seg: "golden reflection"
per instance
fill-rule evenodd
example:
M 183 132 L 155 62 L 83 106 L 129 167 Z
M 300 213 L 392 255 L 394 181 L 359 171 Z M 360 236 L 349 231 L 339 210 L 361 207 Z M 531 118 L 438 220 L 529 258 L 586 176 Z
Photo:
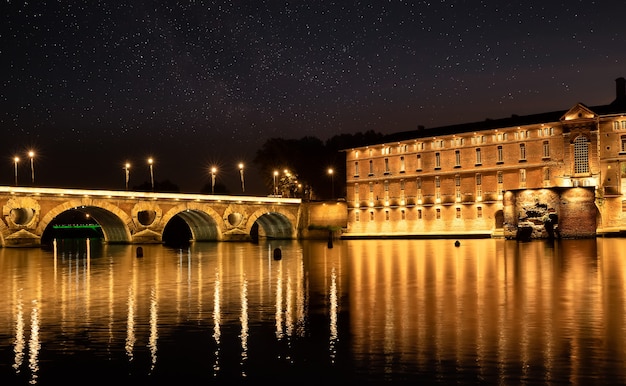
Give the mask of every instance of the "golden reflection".
M 220 341 L 221 331 L 220 327 L 221 319 L 221 290 L 220 286 L 221 282 L 220 277 L 220 271 L 216 270 L 215 274 L 214 295 L 214 301 L 213 320 L 214 324 L 213 333 L 213 337 L 216 344 L 215 355 L 215 361 L 213 367 L 213 373 L 215 377 L 220 371 Z
M 283 299 L 282 268 L 282 260 L 277 262 L 278 269 L 277 270 L 276 286 L 275 305 L 275 322 L 276 332 L 275 332 L 277 340 L 282 340 L 284 336 L 283 325 L 283 315 L 282 311 L 283 307 L 282 303 Z
M 38 379 L 39 363 L 39 351 L 41 347 L 39 336 L 40 328 L 40 308 L 38 300 L 32 300 L 31 321 L 31 327 L 29 345 L 29 368 L 31 372 L 31 378 L 29 382 L 31 384 L 36 384 Z
M 158 329 L 158 306 L 157 291 L 154 286 L 151 290 L 150 315 L 150 333 L 148 346 L 150 350 L 151 358 L 151 370 L 154 370 L 157 360 L 157 351 Z
M 241 312 L 240 314 L 241 330 L 240 334 L 241 346 L 241 360 L 240 365 L 242 369 L 240 374 L 244 377 L 248 376 L 247 375 L 245 367 L 248 357 L 248 343 L 249 331 L 248 286 L 248 282 L 246 273 L 243 268 L 244 266 L 243 260 L 244 256 L 241 249 L 238 253 L 240 289 Z
M 21 295 L 23 291 L 21 289 L 14 291 L 17 295 L 17 299 L 13 299 L 16 304 L 15 331 L 15 335 L 14 352 L 15 354 L 13 367 L 18 374 L 24 360 L 25 339 L 24 328 L 25 330 L 24 319 L 23 300 Z
M 136 341 L 135 330 L 135 323 L 136 301 L 137 275 L 137 261 L 133 260 L 132 264 L 131 281 L 128 286 L 127 306 L 126 342 L 125 347 L 128 359 L 131 362 L 134 358 L 134 346 Z
M 152 364 L 143 370 L 155 375 L 167 356 L 162 347 L 170 347 L 181 334 L 181 324 L 207 338 L 198 342 L 205 351 L 201 360 L 212 364 L 213 376 L 225 376 L 231 358 L 243 377 L 250 375 L 258 353 L 276 352 L 277 359 L 302 360 L 294 342 L 299 338 L 309 339 L 309 312 L 324 316 L 323 356 L 334 365 L 347 355 L 357 371 L 396 374 L 407 369 L 420 373 L 445 375 L 460 371 L 474 373 L 486 384 L 509 384 L 519 378 L 583 384 L 591 376 L 623 380 L 626 361 L 626 252 L 623 239 L 606 238 L 594 240 L 567 240 L 521 243 L 501 239 L 465 240 L 456 248 L 453 240 L 352 240 L 329 249 L 322 243 L 279 243 L 261 247 L 242 243 L 214 243 L 192 246 L 187 250 L 166 250 L 161 246 L 145 246 L 145 257 L 137 259 L 131 246 L 105 246 L 77 252 L 59 243 L 54 251 L 0 250 L 0 263 L 7 279 L 0 281 L 0 318 L 10 337 L 0 338 L 0 347 L 12 353 L 12 372 L 28 372 L 34 382 L 44 383 L 45 368 L 38 361 L 51 355 L 44 350 L 83 350 L 80 332 L 89 331 L 89 348 L 108 360 Z M 276 344 L 275 352 L 258 348 L 259 341 Z M 283 251 L 282 260 L 273 260 L 272 251 L 279 244 Z M 235 343 L 234 351 L 226 350 L 225 342 Z M 68 337 L 61 343 L 57 336 Z
M 554 374 L 565 361 L 571 368 L 574 384 L 582 381 L 578 374 L 588 370 L 606 348 L 597 345 L 589 346 L 589 342 L 618 342 L 623 348 L 624 304 L 625 251 L 618 246 L 604 249 L 614 251 L 599 261 L 594 240 L 564 240 L 548 244 L 540 242 L 520 243 L 501 240 L 466 240 L 456 249 L 449 240 L 393 242 L 394 250 L 381 249 L 390 243 L 374 241 L 354 242 L 350 275 L 350 331 L 355 335 L 353 349 L 373 361 L 383 355 L 383 371 L 392 372 L 399 363 L 416 362 L 417 367 L 445 372 L 444 364 L 451 361 L 461 368 L 475 368 L 489 380 L 502 382 L 506 379 L 507 363 L 518 363 L 523 377 Z M 617 344 L 613 344 L 611 361 L 624 366 L 626 354 Z M 620 241 L 602 238 L 601 243 L 619 245 Z M 606 306 L 609 296 L 611 305 L 620 304 L 620 308 L 608 310 Z
M 331 272 L 331 282 L 329 298 L 330 302 L 330 328 L 329 347 L 331 363 L 334 363 L 337 354 L 335 345 L 336 345 L 338 338 L 337 316 L 338 310 L 337 282 L 337 276 L 336 271 L 334 266 Z

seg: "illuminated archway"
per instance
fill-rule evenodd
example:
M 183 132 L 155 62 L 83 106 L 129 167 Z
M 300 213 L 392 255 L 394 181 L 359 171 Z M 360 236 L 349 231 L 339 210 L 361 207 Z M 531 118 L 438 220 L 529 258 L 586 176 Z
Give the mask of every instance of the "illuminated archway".
M 48 227 L 57 216 L 67 211 L 76 211 L 90 217 L 93 221 L 99 225 L 103 233 L 105 242 L 110 243 L 130 243 L 131 239 L 131 232 L 127 225 L 130 221 L 127 215 L 118 208 L 114 206 L 106 204 L 100 206 L 92 204 L 86 205 L 79 201 L 70 201 L 56 207 L 51 210 L 46 214 L 37 227 L 38 233 L 43 237 Z

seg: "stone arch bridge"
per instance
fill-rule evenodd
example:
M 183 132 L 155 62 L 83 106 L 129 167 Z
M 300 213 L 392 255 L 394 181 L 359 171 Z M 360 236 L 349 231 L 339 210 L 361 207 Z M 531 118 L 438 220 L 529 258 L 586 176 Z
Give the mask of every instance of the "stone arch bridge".
M 191 241 L 241 241 L 252 240 L 255 236 L 271 238 L 296 239 L 301 236 L 301 230 L 306 227 L 303 221 L 301 200 L 293 198 L 211 195 L 193 194 L 94 190 L 17 187 L 0 187 L 0 204 L 2 208 L 2 220 L 0 224 L 0 240 L 2 247 L 27 247 L 40 246 L 43 235 L 56 217 L 67 211 L 78 211 L 93 219 L 101 228 L 106 243 L 122 243 L 139 244 L 163 242 L 163 233 L 170 221 L 184 221 L 191 234 Z

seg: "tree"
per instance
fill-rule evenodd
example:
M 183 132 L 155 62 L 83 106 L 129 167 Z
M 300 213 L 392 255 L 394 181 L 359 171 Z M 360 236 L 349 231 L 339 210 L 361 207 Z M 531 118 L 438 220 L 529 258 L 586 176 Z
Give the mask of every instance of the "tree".
M 273 191 L 274 185 L 274 172 L 278 171 L 281 177 L 277 182 L 281 192 L 294 196 L 316 198 L 332 198 L 333 192 L 340 196 L 345 196 L 345 167 L 346 159 L 343 150 L 383 142 L 384 135 L 371 131 L 363 133 L 337 135 L 324 142 L 317 138 L 308 136 L 300 139 L 292 139 L 272 138 L 266 141 L 256 154 L 254 161 L 259 167 L 264 176 L 269 193 Z M 286 182 L 289 186 L 286 190 L 283 186 L 284 169 L 297 178 Z M 333 177 L 328 176 L 328 168 L 333 168 Z M 293 185 L 297 187 L 296 191 L 293 190 Z

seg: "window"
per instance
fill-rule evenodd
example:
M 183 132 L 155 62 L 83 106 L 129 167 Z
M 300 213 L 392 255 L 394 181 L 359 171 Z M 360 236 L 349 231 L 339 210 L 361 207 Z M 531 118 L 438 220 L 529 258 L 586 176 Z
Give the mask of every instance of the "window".
M 387 209 L 387 211 L 385 211 L 385 220 L 388 221 L 390 220 L 390 213 Z
M 440 178 L 441 177 L 437 176 L 435 178 L 435 186 L 436 188 L 440 188 Z
M 401 219 L 404 220 L 406 219 L 406 214 L 404 209 L 402 209 L 401 212 Z
M 422 162 L 421 155 L 417 154 L 419 155 L 416 155 L 417 165 L 416 171 L 417 169 L 418 171 L 422 169 Z
M 481 165 L 482 163 L 482 155 L 481 150 L 482 149 L 478 148 L 476 150 L 476 165 Z
M 360 184 L 356 183 L 354 185 L 354 198 L 355 204 L 359 205 L 359 185 Z
M 482 207 L 478 206 L 477 209 L 477 218 L 482 218 L 483 214 L 482 213 Z
M 435 168 L 441 168 L 441 155 L 438 151 L 436 154 L 435 152 Z
M 441 210 L 442 209 L 438 208 L 436 210 L 436 219 L 441 219 Z
M 588 141 L 586 137 L 579 135 L 574 141 L 574 173 L 589 173 L 588 150 Z
M 522 161 L 526 160 L 526 147 L 524 143 L 523 143 L 519 145 L 520 149 L 520 161 Z
M 369 174 L 370 176 L 374 174 L 373 164 L 373 160 L 369 160 Z
M 497 183 L 502 184 L 503 182 L 503 172 L 499 171 L 497 173 Z
M 402 179 L 400 181 L 400 187 L 401 191 L 404 191 L 405 189 L 405 181 L 406 180 Z
M 544 167 L 543 170 L 543 177 L 544 183 L 545 183 L 550 181 L 550 168 L 548 167 Z
M 456 209 L 456 218 L 459 219 L 461 218 L 461 209 L 462 208 L 458 207 Z
M 520 187 L 525 188 L 526 186 L 526 170 L 524 169 L 520 169 L 519 172 L 519 179 Z
M 374 213 L 372 210 L 370 213 L 370 221 L 374 221 Z
M 417 178 L 417 189 L 421 189 L 422 187 L 422 182 L 421 178 Z
M 355 176 L 359 176 L 359 163 L 357 160 L 354 164 L 355 170 L 354 176 L 355 174 Z
M 422 219 L 422 209 L 418 209 L 417 214 L 418 219 Z
M 503 163 L 504 161 L 503 150 L 503 146 L 499 145 L 498 147 L 497 145 L 497 162 L 499 163 Z
M 405 160 L 404 156 L 401 156 L 400 159 L 400 172 L 403 173 L 405 172 Z
M 360 221 L 360 213 L 357 209 L 355 212 L 355 221 L 358 222 Z
M 624 136 L 621 136 L 621 145 L 620 152 L 626 152 L 626 135 L 622 135 Z
M 476 195 L 479 200 L 482 196 L 482 176 L 479 172 L 479 174 L 476 174 L 475 179 L 476 177 Z
M 549 141 L 543 141 L 542 150 L 543 148 L 543 158 L 549 158 L 550 156 L 550 145 Z
M 460 152 L 459 150 L 455 150 L 455 165 L 456 167 L 460 167 L 461 165 L 461 157 Z
M 386 158 L 384 160 L 385 173 L 384 171 L 385 174 L 389 174 L 390 171 L 389 166 L 389 160 L 390 159 Z

